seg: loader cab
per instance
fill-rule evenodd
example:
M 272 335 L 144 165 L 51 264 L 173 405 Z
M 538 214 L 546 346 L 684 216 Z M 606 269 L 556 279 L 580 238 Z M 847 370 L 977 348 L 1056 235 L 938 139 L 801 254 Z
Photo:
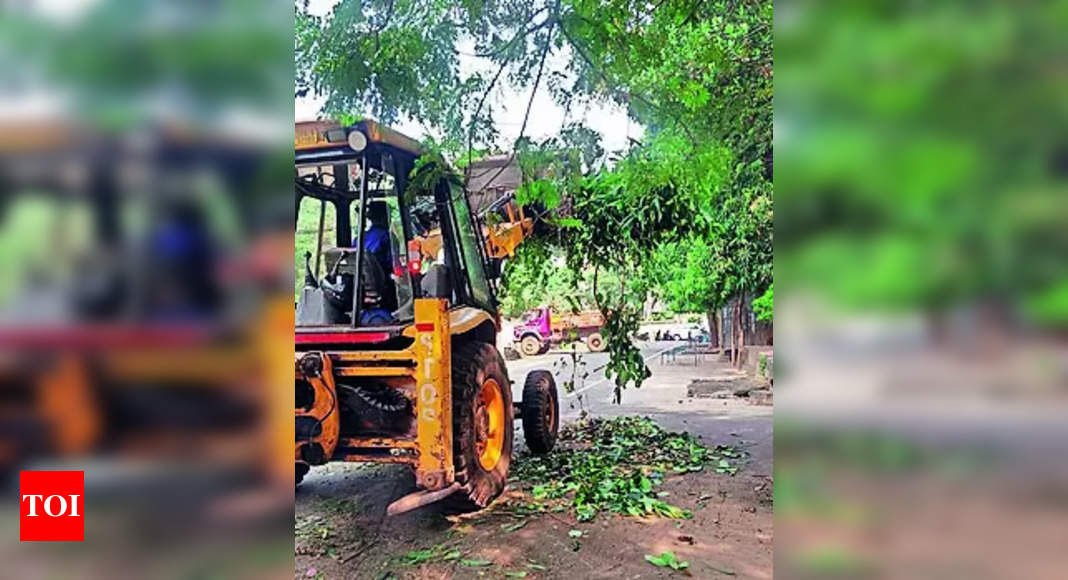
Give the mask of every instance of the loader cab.
M 135 137 L 99 131 L 71 123 L 26 122 L 0 125 L 0 230 L 0 246 L 5 247 L 4 275 L 0 277 L 0 326 L 95 324 L 214 325 L 222 320 L 237 320 L 245 307 L 227 298 L 238 279 L 254 267 L 243 259 L 243 250 L 263 242 L 266 211 L 277 212 L 259 199 L 250 184 L 267 163 L 257 145 L 177 126 L 145 128 Z
M 296 206 L 296 319 L 298 344 L 328 335 L 366 336 L 367 332 L 395 337 L 413 323 L 415 298 L 444 298 L 450 307 L 470 306 L 495 315 L 496 309 L 490 280 L 486 276 L 484 251 L 460 181 L 451 174 L 427 163 L 416 169 L 423 150 L 419 142 L 369 120 L 348 127 L 327 120 L 296 124 L 295 172 Z

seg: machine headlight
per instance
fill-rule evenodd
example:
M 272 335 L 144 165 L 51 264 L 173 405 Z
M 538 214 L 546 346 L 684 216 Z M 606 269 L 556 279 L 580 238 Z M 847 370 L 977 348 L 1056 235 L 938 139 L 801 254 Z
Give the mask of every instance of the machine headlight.
M 349 133 L 348 138 L 348 144 L 355 152 L 362 152 L 365 148 L 367 144 L 367 137 L 361 132 L 357 130 Z

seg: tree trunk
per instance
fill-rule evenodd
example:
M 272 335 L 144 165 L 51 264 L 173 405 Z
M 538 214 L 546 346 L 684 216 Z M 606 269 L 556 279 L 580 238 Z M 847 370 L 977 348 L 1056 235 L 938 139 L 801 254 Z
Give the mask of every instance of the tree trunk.
M 746 332 L 748 325 L 748 320 L 749 314 L 745 304 L 746 301 L 743 293 L 743 299 L 739 306 L 739 341 L 740 347 L 738 363 L 738 367 L 741 367 L 743 361 L 742 354 L 744 351 L 746 344 Z
M 740 368 L 742 364 L 742 353 L 745 346 L 746 329 L 747 323 L 746 319 L 748 313 L 745 307 L 746 298 L 743 291 L 736 299 L 733 312 L 734 318 L 733 332 L 735 348 L 733 363 L 734 368 Z
M 710 348 L 718 348 L 720 345 L 720 327 L 718 323 L 718 309 L 712 309 L 706 312 L 706 316 L 710 338 Z
M 735 309 L 735 333 L 737 346 L 735 356 L 734 366 L 737 368 L 741 366 L 742 359 L 741 355 L 744 344 L 742 324 L 742 315 L 741 298 L 736 302 Z
M 740 300 L 736 299 L 731 311 L 732 322 L 731 337 L 732 350 L 731 363 L 736 369 L 740 363 L 740 353 L 741 345 L 739 341 L 740 309 Z

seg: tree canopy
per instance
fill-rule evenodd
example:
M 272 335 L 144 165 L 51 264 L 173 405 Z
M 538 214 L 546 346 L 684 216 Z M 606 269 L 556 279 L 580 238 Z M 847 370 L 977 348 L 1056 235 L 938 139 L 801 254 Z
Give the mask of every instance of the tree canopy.
M 805 286 L 840 306 L 895 312 L 923 311 L 935 315 L 969 306 L 1006 307 L 1037 324 L 1062 325 L 1068 320 L 1067 206 L 1064 202 L 1068 122 L 1061 79 L 1050 71 L 1063 69 L 1064 6 L 1052 3 L 1025 10 L 996 3 L 949 2 L 923 6 L 906 4 L 845 10 L 818 2 L 800 2 L 776 29 L 776 47 L 780 54 L 780 95 L 775 106 L 779 126 L 779 203 L 785 217 L 776 225 L 781 246 L 776 265 L 799 287 Z
M 512 145 L 525 177 L 517 199 L 544 207 L 552 227 L 544 242 L 561 250 L 576 279 L 590 278 L 596 305 L 605 313 L 607 346 L 612 358 L 607 370 L 619 389 L 640 383 L 649 373 L 632 342 L 646 296 L 669 281 L 699 309 L 715 308 L 737 293 L 759 294 L 771 283 L 772 229 L 772 2 L 764 1 L 591 0 L 491 1 L 341 0 L 327 17 L 314 16 L 298 5 L 296 20 L 297 95 L 315 94 L 325 98 L 324 112 L 335 116 L 366 115 L 388 122 L 409 118 L 433 129 L 439 147 L 456 160 L 476 148 L 492 146 L 500 131 L 495 125 L 493 91 L 503 82 L 530 92 L 519 140 Z M 546 90 L 565 111 L 589 104 L 616 103 L 647 130 L 644 138 L 623 151 L 603 152 L 598 136 L 581 120 L 572 121 L 554 137 L 536 143 L 524 136 L 536 92 Z M 548 258 L 549 251 L 521 247 L 527 261 Z M 680 261 L 663 258 L 673 253 L 686 257 Z M 530 282 L 520 274 L 511 283 Z

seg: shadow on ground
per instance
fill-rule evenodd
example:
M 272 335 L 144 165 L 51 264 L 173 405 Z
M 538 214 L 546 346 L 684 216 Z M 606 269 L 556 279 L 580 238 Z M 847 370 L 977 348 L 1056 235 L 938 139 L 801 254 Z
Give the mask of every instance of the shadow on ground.
M 668 577 L 673 573 L 646 563 L 644 556 L 670 550 L 689 563 L 692 576 L 703 578 L 725 577 L 768 578 L 772 576 L 772 512 L 770 479 L 746 466 L 733 476 L 704 472 L 669 477 L 661 487 L 667 501 L 693 512 L 692 520 L 599 516 L 591 522 L 578 522 L 568 512 L 528 514 L 531 497 L 522 491 L 509 490 L 486 511 L 459 517 L 445 515 L 437 505 L 389 519 L 384 515 L 388 503 L 414 489 L 414 481 L 408 469 L 396 465 L 334 464 L 312 470 L 297 493 L 295 578 L 523 578 L 645 578 Z

